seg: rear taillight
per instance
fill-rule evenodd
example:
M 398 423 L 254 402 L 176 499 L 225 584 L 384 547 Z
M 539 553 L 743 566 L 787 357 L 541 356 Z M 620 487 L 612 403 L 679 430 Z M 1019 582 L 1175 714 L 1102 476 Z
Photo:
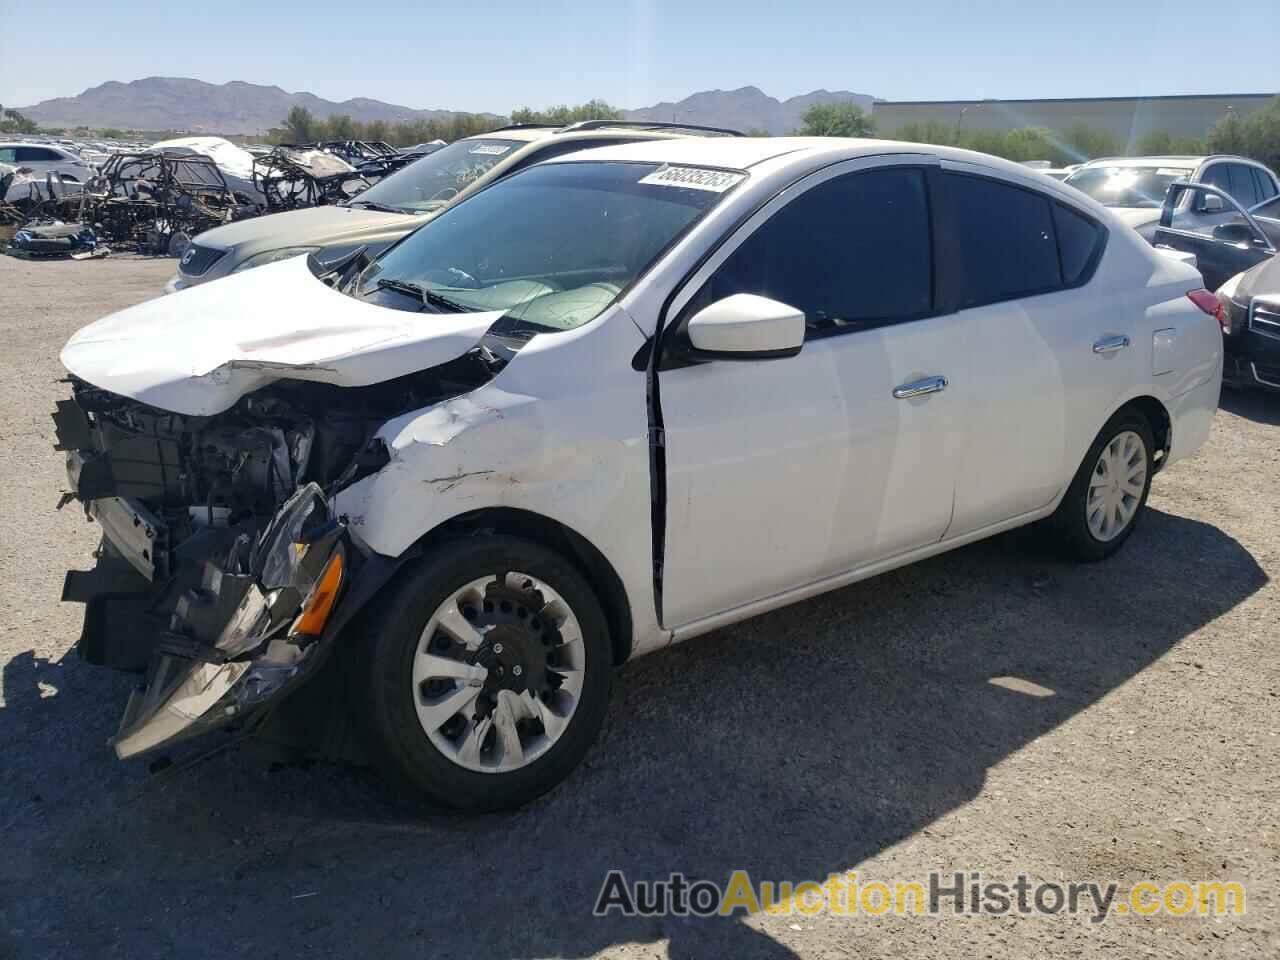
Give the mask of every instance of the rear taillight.
M 1224 333 L 1230 333 L 1229 323 L 1223 305 L 1216 295 L 1206 289 L 1201 288 L 1187 292 L 1187 297 L 1200 309 L 1206 314 L 1215 317 Z

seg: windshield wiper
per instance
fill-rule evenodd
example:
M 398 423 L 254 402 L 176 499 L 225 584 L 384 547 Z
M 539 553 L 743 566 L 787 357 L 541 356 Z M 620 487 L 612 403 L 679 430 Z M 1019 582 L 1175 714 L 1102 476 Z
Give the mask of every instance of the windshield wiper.
M 347 202 L 346 206 L 373 210 L 379 212 L 384 212 L 398 214 L 402 214 L 407 212 L 401 208 L 379 203 L 373 201 L 358 199 Z
M 408 281 L 391 278 L 382 278 L 377 280 L 375 285 L 377 289 L 390 289 L 396 292 L 416 297 L 423 303 L 443 308 L 451 312 L 469 312 L 470 308 L 430 290 L 418 284 Z

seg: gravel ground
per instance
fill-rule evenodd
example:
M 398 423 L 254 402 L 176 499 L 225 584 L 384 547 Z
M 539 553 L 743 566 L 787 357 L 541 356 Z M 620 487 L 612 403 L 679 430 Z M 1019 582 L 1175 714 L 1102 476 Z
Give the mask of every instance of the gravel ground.
M 1142 528 L 1115 560 L 1074 567 L 1042 555 L 1025 534 L 1000 537 L 748 622 L 635 663 L 618 675 L 608 729 L 586 763 L 560 790 L 516 814 L 481 818 L 408 814 L 367 772 L 327 764 L 275 766 L 251 743 L 158 775 L 116 760 L 108 749 L 131 679 L 82 665 L 72 652 L 81 608 L 57 602 L 65 568 L 86 568 L 98 535 L 74 507 L 53 511 L 65 478 L 48 417 L 61 387 L 58 348 L 79 325 L 158 293 L 174 261 L 113 258 L 98 262 L 28 263 L 0 256 L 0 328 L 3 334 L 0 499 L 0 751 L 0 956 L 517 957 L 1278 957 L 1277 884 L 1280 879 L 1280 674 L 1275 655 L 1280 599 L 1271 579 L 1280 573 L 1280 398 L 1227 396 L 1206 449 L 1157 478 Z M 1147 917 L 873 917 L 593 918 L 590 909 L 608 868 L 651 880 L 674 871 L 723 883 L 736 867 L 759 879 L 802 880 L 855 869 L 862 880 L 921 880 L 933 869 L 1052 880 L 1235 879 L 1248 886 L 1248 913 L 1237 918 Z M 998 676 L 1033 681 L 1053 694 L 1035 697 L 989 683 Z

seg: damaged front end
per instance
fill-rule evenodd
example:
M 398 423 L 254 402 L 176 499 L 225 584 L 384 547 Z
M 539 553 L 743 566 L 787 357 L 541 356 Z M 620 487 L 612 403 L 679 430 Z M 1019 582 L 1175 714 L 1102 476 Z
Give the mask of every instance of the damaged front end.
M 493 376 L 486 360 L 472 353 L 429 371 L 358 389 L 282 380 L 244 396 L 231 409 L 206 417 L 168 412 L 71 378 L 73 398 L 59 403 L 54 418 L 59 450 L 66 451 L 71 493 L 104 531 L 94 570 L 68 572 L 62 599 L 85 604 L 84 626 L 76 649 L 90 663 L 144 673 L 112 742 L 121 759 L 137 756 L 228 725 L 247 730 L 270 704 L 311 676 L 327 656 L 341 630 L 404 560 L 376 555 L 350 534 L 346 518 L 331 512 L 332 494 L 387 464 L 388 452 L 374 433 L 389 417 L 468 391 Z

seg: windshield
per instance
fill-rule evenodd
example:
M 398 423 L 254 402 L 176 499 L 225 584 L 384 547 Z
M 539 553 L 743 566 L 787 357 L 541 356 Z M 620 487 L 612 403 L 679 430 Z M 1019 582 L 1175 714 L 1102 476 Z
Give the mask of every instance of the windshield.
M 400 296 L 424 300 L 423 309 L 467 311 L 504 310 L 508 316 L 540 329 L 567 329 L 583 324 L 602 312 L 630 282 L 745 177 L 745 173 L 663 167 L 655 163 L 556 163 L 531 168 L 488 187 L 424 225 L 369 266 L 358 280 L 360 297 L 390 290 Z
M 1114 207 L 1158 208 L 1162 205 L 1167 188 L 1171 182 L 1190 178 L 1194 172 L 1192 168 L 1162 167 L 1101 166 L 1081 169 L 1066 179 L 1065 183 L 1078 189 L 1104 205 Z
M 355 204 L 365 201 L 376 207 L 392 208 L 411 213 L 427 212 L 442 207 L 490 170 L 494 165 L 523 145 L 522 141 L 494 138 L 478 138 L 457 141 L 432 153 L 384 179 L 361 195 Z

